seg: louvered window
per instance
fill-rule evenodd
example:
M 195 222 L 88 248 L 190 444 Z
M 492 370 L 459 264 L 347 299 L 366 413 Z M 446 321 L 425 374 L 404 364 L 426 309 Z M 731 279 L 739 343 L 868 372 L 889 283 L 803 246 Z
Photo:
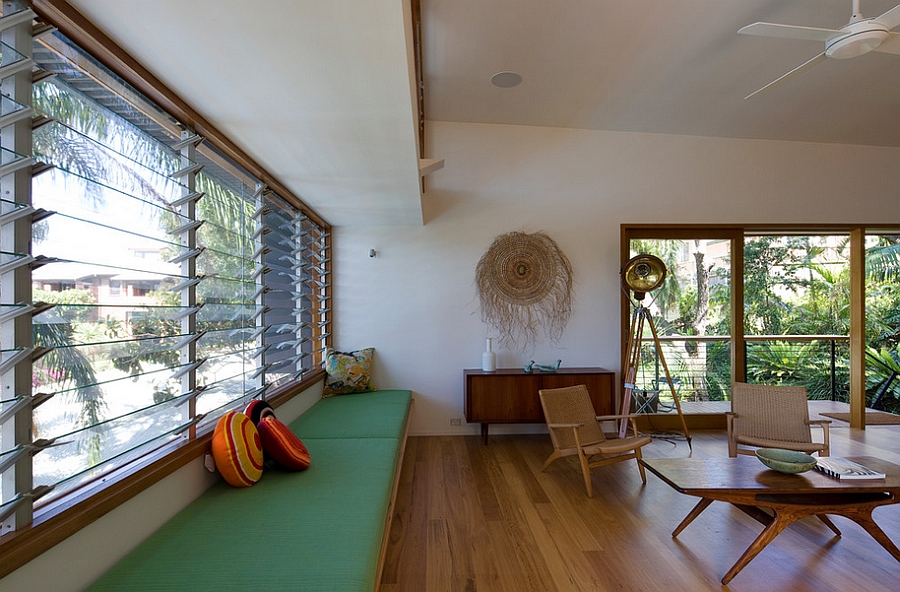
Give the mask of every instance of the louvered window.
M 2 328 L 2 479 L 0 515 L 6 530 L 30 522 L 32 506 L 46 502 L 205 431 L 225 412 L 311 370 L 327 336 L 328 232 L 56 32 L 31 39 L 32 20 L 26 12 L 2 16 L 2 125 L 0 304 Z

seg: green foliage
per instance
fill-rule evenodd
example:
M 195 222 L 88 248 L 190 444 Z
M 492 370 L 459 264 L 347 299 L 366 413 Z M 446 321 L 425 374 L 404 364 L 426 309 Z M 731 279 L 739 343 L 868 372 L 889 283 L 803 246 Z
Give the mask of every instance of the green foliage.
M 37 346 L 52 348 L 35 366 L 32 380 L 37 391 L 52 385 L 55 391 L 69 391 L 64 395 L 70 399 L 78 413 L 78 425 L 85 428 L 96 426 L 104 419 L 107 406 L 104 400 L 104 395 L 91 362 L 78 347 L 66 347 L 72 343 L 75 329 L 71 323 L 60 323 L 33 324 L 34 342 Z M 97 459 L 105 437 L 101 429 L 93 428 L 86 438 L 80 441 L 80 446 L 93 459 Z
M 831 241 L 832 246 L 808 236 L 760 236 L 746 239 L 744 253 L 744 331 L 749 335 L 849 335 L 849 240 Z M 867 391 L 870 404 L 882 389 L 886 390 L 879 403 L 883 408 L 900 413 L 900 376 L 890 377 L 900 366 L 900 236 L 878 236 L 877 244 L 867 249 L 866 307 L 867 369 Z M 794 384 L 806 386 L 811 398 L 832 398 L 846 401 L 849 395 L 849 342 L 824 340 L 810 342 L 779 340 L 747 342 L 748 380 L 773 384 Z M 655 301 L 663 313 L 657 320 L 658 332 L 690 335 L 705 321 L 707 335 L 729 335 L 730 279 L 723 270 L 718 277 L 716 268 L 710 275 L 708 318 L 696 319 L 699 310 L 696 278 L 691 278 L 676 289 L 678 282 L 668 280 Z M 707 342 L 701 365 L 705 374 L 696 377 L 697 359 L 690 361 L 698 343 L 685 340 L 682 347 L 668 348 L 666 355 L 671 372 L 687 386 L 701 384 L 712 400 L 730 391 L 730 363 L 727 343 Z M 633 241 L 632 251 L 659 255 L 671 270 L 677 268 L 678 257 L 687 243 L 681 240 Z M 642 359 L 641 372 L 653 378 L 658 372 L 652 352 Z
M 102 203 L 103 183 L 135 192 L 165 205 L 165 200 L 154 186 L 138 170 L 139 166 L 158 167 L 165 161 L 173 159 L 158 144 L 123 119 L 109 112 L 106 108 L 77 92 L 71 92 L 64 84 L 48 81 L 33 86 L 33 105 L 39 113 L 52 117 L 59 122 L 42 126 L 33 132 L 33 152 L 37 158 L 73 173 L 80 180 L 81 198 L 96 203 Z M 131 156 L 113 157 L 112 152 Z M 133 157 L 141 160 L 129 162 Z
M 900 278 L 900 235 L 880 235 L 876 246 L 870 248 L 867 254 L 867 273 L 872 280 L 880 282 L 892 281 L 896 283 Z
M 763 334 L 830 335 L 848 335 L 850 310 L 848 244 L 844 240 L 829 257 L 822 247 L 811 245 L 808 238 L 802 237 L 778 241 L 773 236 L 748 241 L 745 257 L 745 315 L 752 314 L 754 318 L 746 325 L 758 327 Z M 799 344 L 786 342 L 754 343 L 748 349 L 748 375 L 753 382 L 805 385 L 811 397 L 830 397 L 832 374 L 829 341 Z M 873 346 L 897 347 L 900 316 L 900 293 L 896 281 L 896 240 L 882 238 L 880 246 L 867 250 L 866 321 L 867 342 Z M 836 341 L 837 353 L 834 372 L 835 395 L 838 400 L 847 400 L 849 379 L 848 343 Z M 886 381 L 889 372 L 875 364 L 870 352 L 867 376 L 869 399 L 873 399 L 875 390 Z M 892 395 L 893 409 L 900 409 L 900 401 Z M 891 387 L 892 394 L 900 385 Z
M 797 276 L 797 257 L 788 245 L 779 243 L 776 237 L 763 236 L 746 239 L 744 249 L 744 329 L 747 334 L 781 334 L 783 330 L 783 318 L 787 308 L 786 300 L 774 289 L 777 285 L 788 291 L 794 291 L 799 283 Z
M 60 305 L 76 305 L 66 311 L 66 318 L 75 321 L 86 321 L 90 313 L 90 309 L 87 305 L 95 304 L 96 300 L 89 290 L 72 288 L 59 291 L 50 291 L 36 288 L 32 288 L 32 297 L 34 302 L 42 302 Z
M 134 339 L 123 341 L 118 347 L 113 356 L 113 363 L 117 369 L 135 376 L 144 372 L 144 364 L 158 364 L 166 366 L 174 366 L 178 364 L 180 359 L 180 353 L 174 350 L 142 352 L 140 343 L 134 340 L 144 337 L 163 337 L 179 335 L 181 331 L 180 323 L 167 317 L 162 311 L 151 309 L 146 312 L 132 317 L 130 323 L 130 334 Z M 167 290 L 156 290 L 148 293 L 148 297 L 155 306 L 177 306 L 180 302 L 180 295 Z
M 874 406 L 878 398 L 878 408 L 896 413 L 900 412 L 900 346 L 893 349 L 885 347 L 880 349 L 868 348 L 866 352 L 867 374 L 867 404 Z

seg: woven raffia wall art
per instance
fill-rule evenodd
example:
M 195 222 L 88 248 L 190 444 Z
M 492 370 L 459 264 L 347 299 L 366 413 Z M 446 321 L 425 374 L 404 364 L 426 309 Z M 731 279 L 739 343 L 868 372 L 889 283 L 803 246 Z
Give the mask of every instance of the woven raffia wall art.
M 541 327 L 554 342 L 561 337 L 572 312 L 573 292 L 572 281 L 573 269 L 569 260 L 550 237 L 543 233 L 510 232 L 497 237 L 479 261 L 476 268 L 476 278 L 483 321 L 491 325 L 499 334 L 498 344 L 504 347 L 518 346 L 522 349 L 536 342 Z

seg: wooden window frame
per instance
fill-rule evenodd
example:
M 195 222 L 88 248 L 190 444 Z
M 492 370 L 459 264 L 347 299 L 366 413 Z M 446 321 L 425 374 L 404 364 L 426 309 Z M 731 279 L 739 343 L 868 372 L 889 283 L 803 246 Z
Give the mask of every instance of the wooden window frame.
M 211 430 L 190 440 L 174 444 L 160 452 L 158 458 L 109 475 L 101 488 L 88 488 L 79 489 L 35 512 L 32 524 L 0 537 L 0 579 L 6 576 L 138 494 L 207 452 L 211 438 Z M 67 2 L 60 0 L 31 0 L 31 8 L 43 22 L 56 28 L 109 69 L 196 133 L 204 137 L 205 141 L 267 185 L 271 190 L 329 234 L 332 227 L 263 167 L 256 162 L 198 112 Z M 321 354 L 316 354 L 314 361 L 316 368 L 300 380 L 274 389 L 267 400 L 275 408 L 324 379 L 325 372 L 320 368 Z M 331 286 L 325 288 L 327 297 L 331 296 Z M 324 345 L 331 345 L 329 336 Z M 328 252 L 334 246 L 329 241 Z

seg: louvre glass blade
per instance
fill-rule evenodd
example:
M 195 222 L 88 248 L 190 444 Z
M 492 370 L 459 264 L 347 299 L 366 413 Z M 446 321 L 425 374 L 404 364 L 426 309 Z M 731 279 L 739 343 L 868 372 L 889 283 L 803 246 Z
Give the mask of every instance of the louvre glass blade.
M 152 229 L 158 230 L 153 236 L 161 236 L 170 229 L 186 223 L 188 219 L 171 210 L 161 196 L 144 196 L 117 188 L 64 167 L 58 167 L 33 179 L 32 198 L 34 206 L 63 213 L 76 218 L 93 221 L 112 227 L 118 227 L 136 234 L 145 234 Z M 62 190 L 79 189 L 78 199 L 73 199 L 71 193 Z
M 42 451 L 34 457 L 35 485 L 55 485 L 52 499 L 82 484 L 127 464 L 137 458 L 168 443 L 181 439 L 177 434 L 181 426 L 188 422 L 184 407 L 180 401 L 162 401 L 131 413 L 125 414 L 92 427 L 79 429 L 60 436 L 59 440 L 66 444 Z
M 180 275 L 180 266 L 169 261 L 187 252 L 179 243 L 169 241 L 167 235 L 155 236 L 130 232 L 118 227 L 108 226 L 97 220 L 91 221 L 56 213 L 33 227 L 33 242 L 36 253 L 50 257 L 100 261 L 121 268 L 176 275 Z
M 255 266 L 254 259 L 239 255 L 231 255 L 227 253 L 209 248 L 208 248 L 197 257 L 196 263 L 199 273 L 215 273 L 218 277 L 239 280 L 248 274 L 248 270 L 252 271 Z
M 0 150 L 0 176 L 5 175 L 25 167 L 30 166 L 33 162 L 33 158 L 2 147 Z
M 239 303 L 207 303 L 198 313 L 197 317 L 198 323 L 213 323 L 220 322 L 229 324 L 229 326 L 244 326 L 259 308 L 252 303 Z
M 128 295 L 146 296 L 152 292 L 173 286 L 186 277 L 178 275 L 161 265 L 155 270 L 143 269 L 90 261 L 66 260 L 58 260 L 34 270 L 33 279 L 39 286 L 55 286 L 64 289 L 72 288 L 86 290 L 91 293 L 94 299 L 113 299 L 120 295 L 123 285 Z M 148 297 L 153 300 L 154 294 Z
M 24 113 L 30 111 L 31 108 L 18 102 L 6 95 L 0 95 L 0 117 L 4 117 L 18 113 Z
M 24 253 L 17 253 L 2 251 L 0 251 L 0 266 L 5 266 L 14 267 L 15 262 L 23 261 L 29 256 Z
M 244 281 L 226 278 L 216 277 L 209 277 L 202 284 L 198 286 L 197 295 L 198 302 L 207 304 L 212 303 L 240 303 L 248 301 L 256 291 L 257 284 L 252 281 Z
M 0 42 L 0 67 L 4 67 L 25 60 L 26 56 L 7 44 Z
M 252 386 L 247 381 L 242 373 L 219 377 L 208 373 L 201 378 L 206 388 L 197 396 L 197 413 L 211 413 L 221 408 L 225 408 L 243 400 L 245 391 Z
M 32 381 L 37 392 L 56 393 L 54 397 L 35 410 L 34 415 L 38 437 L 50 438 L 101 423 L 109 418 L 151 405 L 157 399 L 161 400 L 178 394 L 181 389 L 180 382 L 171 377 L 183 365 L 169 366 L 155 362 L 143 362 L 139 374 L 132 368 L 117 369 L 109 359 L 88 357 L 90 345 L 55 349 L 43 357 L 34 365 Z
M 52 122 L 34 131 L 33 138 L 34 156 L 38 159 L 115 190 L 153 202 L 165 204 L 190 192 L 188 188 L 171 177 L 118 152 L 62 123 Z M 157 154 L 145 152 L 143 148 L 137 148 L 131 153 L 143 155 L 146 161 L 153 159 L 154 164 L 159 164 L 156 160 Z
M 174 306 L 130 305 L 126 304 L 116 305 L 104 304 L 102 308 L 94 304 L 74 304 L 57 304 L 53 308 L 34 316 L 34 324 L 39 325 L 66 323 L 106 323 L 108 317 L 126 319 L 131 326 L 131 330 L 138 335 L 158 336 L 174 334 L 178 329 L 177 319 L 184 315 L 192 307 Z

